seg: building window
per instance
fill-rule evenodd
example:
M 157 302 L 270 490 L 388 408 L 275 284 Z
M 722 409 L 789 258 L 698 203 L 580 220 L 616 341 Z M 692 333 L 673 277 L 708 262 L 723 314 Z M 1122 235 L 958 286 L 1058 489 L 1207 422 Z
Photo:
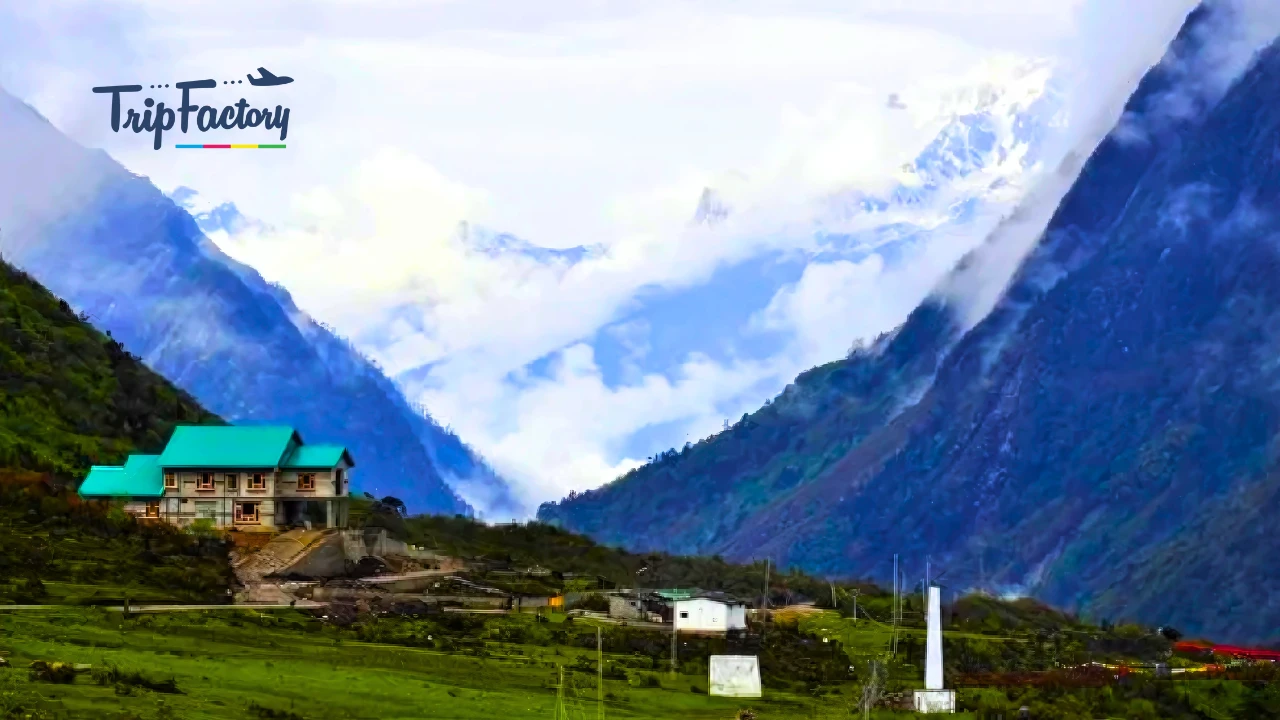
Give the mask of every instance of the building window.
M 197 473 L 197 490 L 207 491 L 214 489 L 214 474 L 210 472 Z
M 253 502 L 239 502 L 234 504 L 234 523 L 253 524 L 259 523 L 259 503 Z
M 341 467 L 334 470 L 335 486 L 335 494 L 339 495 L 343 495 L 344 491 L 343 489 L 344 471 Z
M 226 483 L 226 489 L 231 490 L 236 490 L 238 487 L 238 475 L 234 473 L 225 474 L 224 478 Z
M 147 501 L 145 509 L 145 517 L 150 518 L 159 518 L 159 501 Z
M 300 491 L 310 491 L 315 489 L 316 473 L 298 473 L 297 489 Z
M 172 472 L 165 472 L 163 476 L 164 484 L 165 489 L 177 489 L 177 482 L 176 473 Z
M 251 473 L 249 480 L 248 489 L 253 490 L 264 490 L 266 487 L 266 473 Z
M 688 613 L 687 611 L 683 611 L 681 612 L 680 613 L 680 618 L 683 619 L 688 619 Z
M 217 501 L 197 501 L 195 504 L 195 510 L 197 519 L 205 519 L 216 520 L 217 510 Z

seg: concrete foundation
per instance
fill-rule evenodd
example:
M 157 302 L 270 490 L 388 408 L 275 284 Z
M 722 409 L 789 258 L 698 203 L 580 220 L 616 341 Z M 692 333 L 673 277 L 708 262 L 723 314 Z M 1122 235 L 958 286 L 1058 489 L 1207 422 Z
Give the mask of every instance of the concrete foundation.
M 955 692 L 951 690 L 917 690 L 914 694 L 914 706 L 917 713 L 955 713 Z

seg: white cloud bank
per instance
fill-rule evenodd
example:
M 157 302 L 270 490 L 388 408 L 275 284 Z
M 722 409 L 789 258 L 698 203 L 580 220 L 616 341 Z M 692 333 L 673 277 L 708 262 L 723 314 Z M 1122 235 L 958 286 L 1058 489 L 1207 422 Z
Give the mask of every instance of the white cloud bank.
M 679 288 L 703 283 L 716 268 L 774 249 L 809 250 L 822 197 L 853 188 L 881 190 L 939 129 L 950 91 L 988 75 L 991 88 L 1009 87 L 1019 60 L 1048 57 L 1065 73 L 1071 118 L 1057 153 L 1078 145 L 1101 96 L 1121 95 L 1158 55 L 1164 27 L 1181 21 L 1181 0 L 990 0 L 960 4 L 942 0 L 639 2 L 370 2 L 251 3 L 240 0 L 170 8 L 167 2 L 128 3 L 107 22 L 84 28 L 76 52 L 50 54 L 39 38 L 62 32 L 74 2 L 0 11 L 11 41 L 0 53 L 0 79 L 86 144 L 99 145 L 167 189 L 182 184 L 236 203 L 279 230 L 227 239 L 224 250 L 288 287 L 303 308 L 351 336 L 393 373 L 431 365 L 409 391 L 510 477 L 531 503 L 599 484 L 638 462 L 624 453 L 625 441 L 644 427 L 675 422 L 694 440 L 761 402 L 761 386 L 778 390 L 800 370 L 841 355 L 851 342 L 897 325 L 947 268 L 1001 219 L 996 213 L 976 218 L 963 232 L 937 232 L 902 265 L 886 268 L 878 258 L 814 263 L 758 313 L 751 327 L 784 331 L 791 338 L 770 358 L 716 363 L 693 348 L 675 367 L 634 367 L 626 384 L 606 384 L 587 341 L 648 287 Z M 298 79 L 279 96 L 294 109 L 287 153 L 155 153 L 132 137 L 110 135 L 94 84 L 192 78 L 265 66 Z M 478 252 L 455 231 L 462 220 L 500 228 L 546 246 L 599 245 L 605 252 L 574 266 Z M 715 229 L 687 227 L 701 189 L 720 189 L 735 212 Z M 556 359 L 549 377 L 528 377 L 527 364 L 550 354 Z M 251 29 L 232 21 L 251 9 L 259 21 Z M 931 225 L 930 207 L 914 220 Z

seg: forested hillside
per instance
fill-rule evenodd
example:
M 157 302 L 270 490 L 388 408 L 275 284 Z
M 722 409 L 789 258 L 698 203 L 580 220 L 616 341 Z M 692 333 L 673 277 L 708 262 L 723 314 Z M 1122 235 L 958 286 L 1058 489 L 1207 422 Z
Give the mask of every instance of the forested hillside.
M 176 424 L 221 422 L 80 317 L 66 304 L 23 273 L 0 261 L 0 602 L 68 602 L 118 603 L 125 600 L 225 602 L 231 578 L 224 542 L 216 538 L 196 536 L 166 525 L 145 525 L 103 503 L 81 501 L 73 487 L 92 464 L 121 463 L 129 452 L 160 452 Z
M 175 423 L 214 422 L 218 419 L 124 350 L 119 343 L 97 331 L 67 305 L 23 273 L 0 260 L 0 466 L 81 477 L 91 464 L 120 463 L 130 451 L 160 452 Z

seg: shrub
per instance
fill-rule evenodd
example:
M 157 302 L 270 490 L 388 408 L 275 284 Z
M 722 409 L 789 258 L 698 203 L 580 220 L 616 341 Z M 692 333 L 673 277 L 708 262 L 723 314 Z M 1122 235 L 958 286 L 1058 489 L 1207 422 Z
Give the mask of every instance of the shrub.
M 0 718 L 29 718 L 33 720 L 44 720 L 50 716 L 37 708 L 41 697 L 26 683 L 21 681 L 12 673 L 0 673 Z
M 636 673 L 629 678 L 629 683 L 637 687 L 656 688 L 661 687 L 661 682 L 657 675 L 650 673 Z
M 287 710 L 279 710 L 263 706 L 251 701 L 248 706 L 249 713 L 256 717 L 271 720 L 305 720 L 301 715 Z
M 91 673 L 92 680 L 99 685 L 116 685 L 117 693 L 124 695 L 131 694 L 132 688 L 142 688 L 157 692 L 169 694 L 183 694 L 176 684 L 176 678 L 171 677 L 163 680 L 158 680 L 150 678 L 138 671 L 127 671 L 111 665 L 101 668 L 95 668 Z
M 70 663 L 58 662 L 49 662 L 41 660 L 37 660 L 30 665 L 30 679 L 37 681 L 59 684 L 68 684 L 74 682 L 76 674 L 74 667 Z
M 585 596 L 575 603 L 574 608 L 598 612 L 609 612 L 609 603 L 606 597 L 597 593 L 593 593 Z

